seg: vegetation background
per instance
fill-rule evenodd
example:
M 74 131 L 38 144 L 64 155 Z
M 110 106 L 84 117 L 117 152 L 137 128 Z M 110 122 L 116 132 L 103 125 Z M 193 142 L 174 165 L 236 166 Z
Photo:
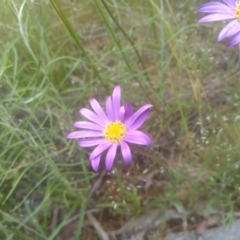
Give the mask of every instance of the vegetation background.
M 232 219 L 234 212 L 240 210 L 240 175 L 239 142 L 240 112 L 239 59 L 237 47 L 227 48 L 225 43 L 216 43 L 217 35 L 224 23 L 215 23 L 203 25 L 196 24 L 199 16 L 196 11 L 197 7 L 206 1 L 139 0 L 30 0 L 1 0 L 0 5 L 0 140 L 0 239 L 68 239 L 99 239 L 91 223 L 101 223 L 101 228 L 108 232 L 117 231 L 128 219 L 157 209 L 163 211 L 174 208 L 179 212 L 195 212 L 200 213 L 205 209 L 214 209 L 224 213 L 223 221 Z M 79 148 L 75 141 L 66 140 L 66 135 L 73 130 L 72 123 L 80 119 L 78 109 L 89 106 L 88 101 L 94 97 L 103 104 L 115 85 L 121 85 L 124 101 L 129 100 L 136 109 L 143 104 L 151 102 L 154 106 L 143 128 L 152 137 L 154 144 L 150 147 L 133 148 L 134 158 L 132 166 L 124 166 L 120 156 L 116 162 L 114 170 L 108 173 L 104 171 L 95 174 L 88 165 L 88 150 Z

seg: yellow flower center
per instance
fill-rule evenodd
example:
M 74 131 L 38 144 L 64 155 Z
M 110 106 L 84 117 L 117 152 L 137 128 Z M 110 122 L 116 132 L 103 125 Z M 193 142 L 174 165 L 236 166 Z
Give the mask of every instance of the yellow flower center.
M 237 3 L 236 6 L 235 11 L 237 19 L 240 21 L 240 3 Z
M 108 123 L 103 132 L 103 134 L 106 140 L 113 143 L 118 143 L 123 139 L 127 132 L 126 126 L 122 123 L 119 121 L 114 121 L 116 122 Z

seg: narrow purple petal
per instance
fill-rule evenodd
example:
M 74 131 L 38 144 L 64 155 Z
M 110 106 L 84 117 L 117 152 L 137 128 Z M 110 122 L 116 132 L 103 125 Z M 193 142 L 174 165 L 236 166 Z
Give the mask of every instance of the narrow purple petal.
M 104 138 L 97 138 L 99 139 L 84 140 L 80 140 L 78 141 L 78 145 L 81 147 L 92 147 L 98 145 L 104 141 Z
M 135 130 L 139 128 L 146 120 L 147 117 L 149 113 L 149 109 L 148 109 L 145 111 L 140 115 L 138 117 L 134 123 L 129 127 L 129 131 Z
M 102 143 L 99 144 L 93 151 L 90 155 L 89 159 L 91 160 L 95 158 L 108 148 L 113 144 L 105 140 L 103 140 Z
M 144 133 L 140 131 L 132 131 L 127 133 L 123 140 L 127 142 L 141 145 L 150 145 L 152 142 L 152 140 Z
M 234 20 L 232 21 L 225 26 L 220 33 L 218 37 L 218 41 L 220 41 L 224 39 L 225 38 L 227 38 L 234 35 L 235 34 L 240 31 L 240 22 L 238 20 Z
M 120 107 L 119 116 L 119 120 L 122 122 L 124 122 L 125 116 L 125 109 L 122 105 L 122 107 Z
M 112 98 L 112 102 L 114 114 L 115 120 L 119 120 L 119 112 L 120 108 L 121 96 L 121 90 L 120 86 L 116 86 L 113 91 Z
M 101 117 L 104 122 L 107 123 L 109 122 L 109 120 L 103 110 L 99 104 L 96 100 L 97 99 L 94 99 L 90 100 L 90 102 L 91 106 L 98 116 Z
M 131 151 L 127 143 L 123 141 L 121 141 L 120 146 L 121 146 L 121 150 L 122 154 L 125 164 L 129 165 L 130 164 L 132 160 L 132 156 Z
M 112 100 L 110 96 L 107 98 L 106 105 L 106 110 L 109 120 L 113 122 L 115 120 L 114 115 L 113 107 L 112 104 Z
M 232 14 L 234 13 L 233 9 L 226 5 L 219 2 L 208 2 L 210 3 L 206 3 L 202 5 L 198 8 L 198 12 L 213 13 L 227 13 Z
M 201 23 L 208 22 L 217 21 L 231 19 L 236 18 L 237 17 L 233 14 L 224 13 L 226 14 L 221 13 L 223 14 L 210 14 L 202 18 L 197 22 Z
M 236 4 L 236 0 L 221 0 L 230 7 L 235 8 Z
M 69 139 L 78 138 L 95 137 L 98 137 L 103 136 L 102 132 L 98 131 L 76 131 L 74 132 L 73 132 L 67 135 L 68 140 Z
M 228 46 L 232 46 L 237 44 L 240 43 L 240 32 L 238 32 L 231 40 L 230 42 L 229 40 Z
M 82 108 L 82 110 L 81 108 L 79 112 L 84 116 L 84 117 L 100 126 L 104 127 L 105 125 L 104 121 L 96 114 L 88 109 L 84 108 Z
M 103 131 L 103 127 L 100 126 L 95 124 L 95 123 L 84 121 L 77 121 L 79 122 L 75 122 L 73 126 L 77 128 L 89 129 L 99 131 Z
M 145 105 L 142 107 L 129 118 L 125 123 L 125 124 L 127 127 L 127 128 L 131 127 L 141 114 L 142 114 L 146 111 L 151 107 L 153 106 L 150 104 L 146 104 L 148 105 Z
M 98 170 L 99 165 L 101 157 L 101 154 L 99 155 L 95 158 L 91 160 L 91 164 L 94 171 L 97 172 Z
M 118 145 L 119 144 L 112 144 L 107 153 L 106 158 L 105 166 L 107 170 L 111 170 L 113 165 L 114 160 L 115 158 Z
M 128 118 L 129 120 L 129 117 L 131 117 L 133 113 L 133 110 L 131 104 L 128 102 L 126 102 L 124 106 L 125 108 L 125 122 Z

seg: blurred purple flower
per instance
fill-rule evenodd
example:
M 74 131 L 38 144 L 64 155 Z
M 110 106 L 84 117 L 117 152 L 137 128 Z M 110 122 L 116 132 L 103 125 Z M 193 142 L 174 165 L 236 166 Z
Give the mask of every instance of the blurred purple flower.
M 234 19 L 230 22 L 223 28 L 218 37 L 218 41 L 220 41 L 224 39 L 225 38 L 231 37 L 233 38 L 229 41 L 228 46 L 232 46 L 237 44 L 240 43 L 240 0 L 222 0 L 223 3 L 217 2 L 212 2 L 206 3 L 202 5 L 198 8 L 198 12 L 209 13 L 209 15 L 202 17 L 198 22 L 200 23 L 216 21 L 232 19 Z
M 118 146 L 120 146 L 123 159 L 126 164 L 130 164 L 132 160 L 132 155 L 128 143 L 143 145 L 150 145 L 152 142 L 150 138 L 144 133 L 138 130 L 137 130 L 145 121 L 149 113 L 149 109 L 153 106 L 149 104 L 142 107 L 134 113 L 130 104 L 131 103 L 127 103 L 123 106 L 121 106 L 121 90 L 120 86 L 116 86 L 113 91 L 113 94 L 107 98 L 106 105 L 106 114 L 95 99 L 90 100 L 90 104 L 94 112 L 85 108 L 80 109 L 80 113 L 90 121 L 81 121 L 73 123 L 75 128 L 88 129 L 86 130 L 76 131 L 68 134 L 67 138 L 72 139 L 77 138 L 79 147 L 90 147 L 97 146 L 90 155 L 89 159 L 94 170 L 98 172 L 98 169 L 102 153 L 108 149 L 106 156 L 105 166 L 107 170 L 111 170 L 113 165 Z

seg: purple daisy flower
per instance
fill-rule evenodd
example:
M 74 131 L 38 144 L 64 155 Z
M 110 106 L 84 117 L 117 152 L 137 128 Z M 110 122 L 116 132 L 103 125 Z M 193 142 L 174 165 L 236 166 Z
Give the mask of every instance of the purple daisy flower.
M 87 130 L 76 131 L 69 134 L 66 138 L 73 139 L 79 139 L 77 144 L 81 147 L 90 147 L 97 146 L 90 155 L 89 159 L 94 170 L 98 172 L 98 169 L 102 153 L 107 150 L 105 166 L 107 170 L 111 170 L 114 161 L 118 146 L 120 146 L 122 155 L 125 163 L 130 164 L 132 160 L 132 155 L 128 143 L 143 145 L 150 145 L 152 142 L 150 138 L 144 133 L 138 130 L 137 130 L 145 121 L 149 113 L 149 109 L 153 106 L 149 104 L 142 107 L 134 113 L 130 104 L 131 103 L 127 103 L 123 106 L 121 106 L 121 90 L 120 86 L 116 86 L 113 91 L 113 94 L 107 98 L 106 105 L 106 114 L 95 99 L 90 100 L 90 104 L 94 112 L 85 108 L 80 109 L 80 113 L 90 121 L 79 121 L 74 123 L 74 127 Z
M 224 39 L 225 38 L 232 37 L 232 38 L 228 44 L 228 46 L 232 46 L 237 44 L 240 43 L 240 0 L 222 0 L 223 3 L 217 2 L 212 2 L 206 3 L 202 5 L 198 8 L 198 12 L 209 13 L 209 15 L 202 17 L 198 22 L 200 23 L 216 21 L 232 19 L 234 19 L 230 22 L 223 28 L 218 37 L 218 41 L 220 41 Z

